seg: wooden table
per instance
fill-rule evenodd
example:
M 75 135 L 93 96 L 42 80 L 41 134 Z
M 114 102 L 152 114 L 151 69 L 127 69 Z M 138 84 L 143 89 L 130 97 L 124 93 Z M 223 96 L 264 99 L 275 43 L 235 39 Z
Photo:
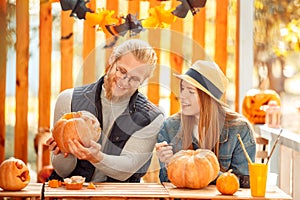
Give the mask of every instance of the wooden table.
M 177 198 L 186 199 L 217 199 L 221 200 L 232 199 L 246 200 L 244 199 L 263 200 L 291 200 L 292 198 L 277 187 L 275 186 L 268 186 L 265 197 L 261 198 L 251 196 L 250 189 L 240 189 L 233 195 L 221 195 L 213 184 L 202 189 L 182 189 L 176 188 L 172 183 L 164 183 L 163 185 L 154 183 L 96 183 L 96 189 L 87 189 L 87 184 L 85 184 L 81 190 L 67 190 L 64 186 L 57 188 L 49 188 L 46 183 L 43 191 L 43 185 L 40 183 L 31 183 L 26 187 L 19 191 L 4 191 L 0 188 L 0 199 L 7 197 L 14 199 L 18 198 L 43 199 L 74 199 L 78 198 L 83 199 L 151 199 L 173 199 Z
M 20 198 L 40 199 L 42 192 L 42 183 L 29 183 L 26 187 L 19 191 L 6 191 L 0 188 L 0 199 L 2 199 L 5 197 L 9 197 L 13 199 Z
M 65 187 L 51 188 L 46 185 L 45 187 L 44 194 L 45 199 L 62 198 L 64 199 L 69 198 L 93 199 L 153 199 L 168 198 L 169 196 L 167 191 L 163 185 L 154 183 L 95 183 L 96 189 L 87 189 L 86 183 L 81 190 L 67 190 Z
M 204 188 L 200 189 L 181 189 L 177 188 L 171 183 L 164 183 L 164 185 L 167 190 L 169 194 L 169 198 L 172 199 L 176 198 L 189 199 L 217 199 L 221 200 L 232 199 L 246 200 L 244 199 L 265 200 L 280 200 L 278 199 L 285 200 L 291 200 L 292 198 L 277 187 L 275 186 L 268 186 L 266 190 L 266 194 L 265 197 L 252 197 L 251 194 L 250 189 L 241 188 L 233 195 L 223 195 L 217 190 L 215 185 L 210 185 Z

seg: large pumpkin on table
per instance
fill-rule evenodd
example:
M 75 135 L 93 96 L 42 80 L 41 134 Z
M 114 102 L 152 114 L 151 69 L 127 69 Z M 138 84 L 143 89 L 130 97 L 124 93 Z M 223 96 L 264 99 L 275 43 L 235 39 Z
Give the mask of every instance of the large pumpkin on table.
M 197 150 L 182 150 L 176 153 L 171 159 L 167 167 L 168 175 L 169 180 L 178 188 L 188 188 L 199 189 L 205 187 L 216 178 L 220 169 L 219 163 L 217 157 L 212 151 L 204 149 L 199 149 Z
M 101 133 L 101 128 L 98 119 L 94 115 L 87 111 L 80 111 L 76 112 L 72 112 L 64 114 L 55 124 L 52 130 L 52 134 L 55 141 L 56 141 L 57 145 L 63 153 L 71 153 L 68 145 L 68 139 L 76 139 L 80 142 L 85 146 L 88 146 L 90 140 L 97 141 L 99 140 Z
M 277 105 L 280 105 L 280 98 L 277 92 L 273 90 L 268 89 L 264 90 L 256 89 L 252 89 L 247 92 L 245 97 L 244 98 L 242 106 L 242 112 L 243 114 L 251 123 L 256 124 L 264 124 L 265 122 L 265 118 L 266 114 L 263 108 L 263 107 L 268 105 L 269 101 L 273 100 L 277 102 Z
M 30 177 L 29 170 L 27 166 L 22 160 L 12 157 L 2 162 L 0 166 L 0 187 L 4 190 L 16 191 L 22 189 L 28 185 L 30 181 Z

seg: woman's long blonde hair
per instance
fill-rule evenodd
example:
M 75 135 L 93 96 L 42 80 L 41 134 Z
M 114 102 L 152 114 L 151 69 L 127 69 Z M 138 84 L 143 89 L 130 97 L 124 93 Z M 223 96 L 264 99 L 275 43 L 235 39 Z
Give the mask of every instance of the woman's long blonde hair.
M 198 89 L 197 90 L 199 98 L 199 102 L 200 114 L 198 124 L 199 148 L 206 149 L 211 149 L 218 157 L 219 151 L 219 140 L 220 134 L 224 126 L 230 126 L 234 124 L 227 122 L 240 118 L 239 114 L 222 105 L 204 92 Z M 182 141 L 183 149 L 188 149 L 192 142 L 192 138 L 193 128 L 197 121 L 194 116 L 187 116 L 182 114 L 182 122 L 181 120 L 182 126 Z

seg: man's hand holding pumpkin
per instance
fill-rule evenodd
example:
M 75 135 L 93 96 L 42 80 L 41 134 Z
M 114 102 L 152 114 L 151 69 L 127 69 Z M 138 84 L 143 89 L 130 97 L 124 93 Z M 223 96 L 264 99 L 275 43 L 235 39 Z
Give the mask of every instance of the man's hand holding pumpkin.
M 71 153 L 79 159 L 83 160 L 87 160 L 91 162 L 91 163 L 95 163 L 100 162 L 103 158 L 103 154 L 101 151 L 101 145 L 96 142 L 92 140 L 90 142 L 88 146 L 86 147 L 81 144 L 78 140 L 75 139 L 71 140 L 72 139 L 68 140 L 69 150 L 70 148 L 70 153 Z

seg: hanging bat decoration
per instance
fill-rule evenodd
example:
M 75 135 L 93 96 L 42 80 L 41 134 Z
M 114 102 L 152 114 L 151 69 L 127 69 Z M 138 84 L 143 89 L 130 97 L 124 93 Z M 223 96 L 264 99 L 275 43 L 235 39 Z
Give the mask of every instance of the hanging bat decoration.
M 175 10 L 171 12 L 174 14 L 174 15 L 180 18 L 185 18 L 189 10 L 190 12 L 191 10 L 192 15 L 194 15 L 201 10 L 199 9 L 203 7 L 204 7 L 206 3 L 206 0 L 177 0 L 181 2 L 181 4 L 177 6 Z
M 143 27 L 140 19 L 139 21 L 136 17 L 136 15 L 130 14 L 129 14 L 124 18 L 125 17 L 120 18 L 125 20 L 125 22 L 124 23 L 107 25 L 105 26 L 108 31 L 114 36 L 124 36 L 129 30 L 130 34 L 130 38 L 131 37 L 136 35 L 145 29 Z
M 142 23 L 143 27 L 148 28 L 158 28 L 156 27 L 164 28 L 171 24 L 171 23 L 175 22 L 176 18 L 176 16 L 172 14 L 173 9 L 166 10 L 164 9 L 165 5 L 166 4 L 162 4 L 158 6 L 156 6 L 154 7 L 149 9 L 149 17 L 142 21 Z
M 85 19 L 86 12 L 93 12 L 90 8 L 86 7 L 86 4 L 90 1 L 88 0 L 60 0 L 60 3 L 63 11 L 72 10 L 71 14 L 69 15 L 72 17 L 77 17 L 79 19 Z

